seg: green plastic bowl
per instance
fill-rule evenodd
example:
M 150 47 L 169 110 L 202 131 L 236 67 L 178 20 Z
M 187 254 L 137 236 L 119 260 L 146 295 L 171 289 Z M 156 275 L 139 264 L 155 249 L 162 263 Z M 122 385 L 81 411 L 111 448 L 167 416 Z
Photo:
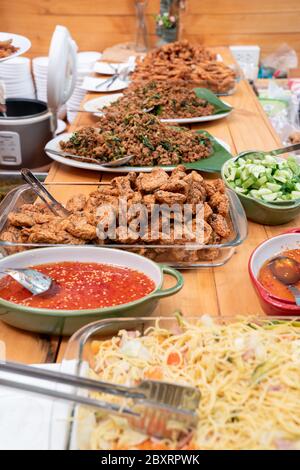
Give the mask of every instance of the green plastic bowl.
M 299 215 L 300 211 L 300 200 L 296 203 L 291 202 L 291 204 L 287 203 L 283 205 L 278 205 L 264 202 L 239 193 L 232 188 L 228 183 L 224 175 L 224 173 L 228 165 L 231 160 L 227 160 L 222 167 L 221 172 L 222 178 L 226 186 L 235 192 L 239 198 L 244 208 L 247 218 L 257 223 L 267 225 L 279 225 L 287 223 Z M 239 158 L 238 156 L 233 159 Z
M 116 317 L 147 316 L 153 312 L 161 298 L 173 295 L 181 289 L 184 283 L 182 275 L 173 268 L 158 264 L 142 256 L 122 250 L 90 246 L 62 247 L 41 248 L 27 251 L 8 256 L 0 260 L 0 270 L 5 267 L 18 268 L 56 262 L 70 261 L 85 262 L 94 262 L 121 266 L 139 270 L 152 279 L 155 285 L 154 291 L 136 301 L 112 307 L 81 310 L 62 310 L 40 309 L 12 303 L 0 298 L 0 320 L 12 326 L 34 332 L 50 334 L 70 335 L 86 324 L 97 320 Z M 176 283 L 172 288 L 162 289 L 164 273 L 168 274 L 176 279 Z

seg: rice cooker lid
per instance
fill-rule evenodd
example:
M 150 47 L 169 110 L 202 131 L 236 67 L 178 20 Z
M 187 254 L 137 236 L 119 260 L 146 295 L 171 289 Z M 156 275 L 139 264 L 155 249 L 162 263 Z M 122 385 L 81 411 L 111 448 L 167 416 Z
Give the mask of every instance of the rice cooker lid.
M 47 82 L 47 96 L 48 106 L 51 111 L 56 113 L 59 108 L 69 99 L 73 92 L 75 87 L 77 71 L 77 46 L 70 33 L 66 27 L 58 25 L 55 29 L 50 43 Z

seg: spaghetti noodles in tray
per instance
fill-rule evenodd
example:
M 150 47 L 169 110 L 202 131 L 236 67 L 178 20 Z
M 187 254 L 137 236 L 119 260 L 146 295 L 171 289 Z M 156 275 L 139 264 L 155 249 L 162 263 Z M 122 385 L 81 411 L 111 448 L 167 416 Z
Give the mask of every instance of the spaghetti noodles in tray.
M 152 439 L 132 429 L 124 419 L 79 409 L 69 429 L 69 446 L 93 449 L 194 449 L 204 450 L 213 449 L 300 449 L 300 404 L 299 400 L 300 374 L 300 319 L 274 318 L 232 318 L 203 316 L 197 319 L 185 319 L 179 314 L 176 318 L 144 319 L 129 319 L 97 322 L 84 328 L 69 341 L 65 359 L 77 359 L 78 373 L 87 373 L 87 362 L 91 377 L 131 386 L 144 378 L 167 381 L 195 386 L 201 391 L 199 410 L 199 424 L 194 434 L 186 434 L 182 428 L 184 438 L 180 441 Z M 116 398 L 95 394 L 105 400 L 121 400 Z

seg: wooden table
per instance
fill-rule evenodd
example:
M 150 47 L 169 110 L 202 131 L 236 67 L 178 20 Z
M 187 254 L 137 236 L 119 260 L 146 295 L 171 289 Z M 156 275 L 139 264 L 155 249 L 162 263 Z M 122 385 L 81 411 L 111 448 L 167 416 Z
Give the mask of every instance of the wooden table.
M 288 225 L 276 227 L 264 226 L 249 222 L 249 232 L 247 240 L 238 248 L 230 261 L 222 267 L 184 271 L 185 287 L 175 296 L 161 300 L 155 314 L 168 316 L 177 309 L 181 309 L 185 315 L 195 316 L 207 313 L 214 315 L 263 314 L 249 279 L 247 267 L 249 256 L 256 246 L 264 240 L 284 231 L 289 227 L 296 226 L 299 220 L 295 220 Z M 233 154 L 249 149 L 255 149 L 268 150 L 280 145 L 280 141 L 247 81 L 241 81 L 235 94 L 225 98 L 235 109 L 228 118 L 192 127 L 207 129 L 211 134 L 229 143 Z M 50 362 L 59 361 L 62 357 L 67 339 L 27 333 L 10 327 L 0 322 L 0 339 L 6 342 L 8 359 L 29 363 Z M 81 171 L 54 163 L 48 177 L 48 181 L 65 182 L 96 182 L 109 176 L 94 172 Z M 85 113 L 79 113 L 72 129 L 85 125 L 92 125 L 97 122 L 97 118 Z M 227 63 L 233 62 L 228 49 L 219 47 L 218 51 Z M 87 94 L 86 100 L 100 95 L 98 94 Z M 64 193 L 63 199 L 70 196 Z

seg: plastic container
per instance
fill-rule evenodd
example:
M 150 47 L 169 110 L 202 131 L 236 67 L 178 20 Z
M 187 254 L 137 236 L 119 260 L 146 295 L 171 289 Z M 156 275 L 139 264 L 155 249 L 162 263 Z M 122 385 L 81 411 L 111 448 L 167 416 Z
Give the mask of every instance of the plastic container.
M 74 374 L 80 376 L 86 376 L 89 368 L 93 370 L 94 366 L 93 358 L 94 356 L 91 345 L 93 340 L 106 339 L 116 334 L 119 330 L 138 331 L 143 335 L 148 328 L 155 325 L 155 321 L 159 320 L 161 326 L 175 333 L 178 332 L 178 323 L 175 317 L 164 318 L 140 318 L 104 320 L 96 322 L 86 326 L 74 334 L 70 339 L 67 346 L 62 363 L 62 371 L 67 370 L 71 367 Z M 67 450 L 84 449 L 88 449 L 89 438 L 91 430 L 94 424 L 93 417 L 93 411 L 84 419 L 79 419 L 78 414 L 79 406 L 69 406 L 69 419 L 61 419 L 64 404 L 55 402 L 53 409 L 51 427 L 51 449 L 63 448 Z M 260 324 L 272 321 L 288 320 L 287 317 L 283 318 L 278 317 L 268 318 L 255 316 L 248 318 Z M 237 319 L 233 317 L 213 317 L 215 322 L 219 324 L 227 324 Z M 192 324 L 199 322 L 200 317 L 186 318 Z M 83 393 L 76 390 L 72 391 L 76 393 Z M 297 321 L 294 317 L 292 321 Z
M 176 245 L 148 245 L 108 244 L 104 245 L 107 247 L 123 249 L 144 255 L 154 261 L 182 269 L 203 267 L 218 266 L 224 265 L 231 257 L 235 253 L 235 248 L 243 242 L 247 235 L 247 220 L 242 206 L 236 194 L 231 190 L 227 190 L 230 203 L 230 216 L 231 234 L 228 240 L 222 243 L 213 245 Z M 24 204 L 31 204 L 35 202 L 37 197 L 33 190 L 27 184 L 13 190 L 5 197 L 0 206 L 0 233 L 4 231 L 6 226 L 9 213 L 16 211 Z M 84 192 L 88 194 L 96 189 L 102 183 L 50 183 L 44 185 L 54 197 L 59 198 L 59 201 L 64 204 L 71 197 L 76 194 Z M 5 256 L 20 251 L 37 247 L 54 246 L 49 244 L 9 243 L 0 240 L 0 255 Z M 64 196 L 62 201 L 61 197 L 62 193 Z

